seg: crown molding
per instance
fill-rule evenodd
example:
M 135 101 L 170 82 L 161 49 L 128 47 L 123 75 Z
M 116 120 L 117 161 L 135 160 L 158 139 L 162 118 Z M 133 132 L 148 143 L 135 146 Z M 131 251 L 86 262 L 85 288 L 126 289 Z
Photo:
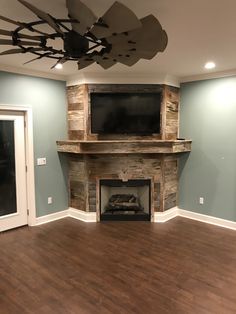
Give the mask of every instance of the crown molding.
M 86 72 L 88 73 L 79 73 L 75 75 L 69 76 L 67 78 L 67 86 L 70 86 L 82 84 L 164 84 L 179 87 L 180 83 L 177 77 L 169 75 L 157 73 L 143 74 L 145 73 L 122 73 L 108 72 L 103 74 L 99 73 L 92 73 Z
M 236 69 L 231 69 L 233 70 L 222 71 L 207 73 L 198 75 L 188 76 L 180 78 L 179 79 L 180 83 L 184 83 L 196 81 L 207 80 L 220 78 L 234 76 L 236 75 Z
M 236 76 L 236 69 L 225 71 L 221 71 L 202 74 L 182 77 L 179 77 L 172 75 L 160 73 L 138 73 L 132 72 L 128 73 L 114 72 L 107 72 L 101 73 L 91 72 L 79 72 L 73 75 L 62 75 L 24 68 L 25 67 L 15 67 L 8 65 L 0 64 L 0 71 L 13 73 L 25 75 L 50 79 L 54 80 L 65 81 L 67 86 L 71 86 L 81 84 L 164 84 L 177 87 L 180 87 L 180 84 L 184 83 L 197 81 L 214 79 L 233 76 Z
M 30 76 L 45 78 L 50 79 L 62 81 L 66 81 L 67 79 L 67 77 L 66 76 L 50 73 L 33 70 L 21 67 L 15 67 L 7 65 L 0 64 L 0 71 L 14 73 L 16 74 L 20 74 Z

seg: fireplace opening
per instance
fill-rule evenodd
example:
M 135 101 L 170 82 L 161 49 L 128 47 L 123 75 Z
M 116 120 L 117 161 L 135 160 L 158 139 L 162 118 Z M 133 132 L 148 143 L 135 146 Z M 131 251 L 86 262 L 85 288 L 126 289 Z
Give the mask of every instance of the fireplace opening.
M 126 221 L 151 221 L 151 180 L 129 180 L 125 182 L 121 180 L 109 180 L 100 180 L 100 220 L 103 221 L 113 220 Z

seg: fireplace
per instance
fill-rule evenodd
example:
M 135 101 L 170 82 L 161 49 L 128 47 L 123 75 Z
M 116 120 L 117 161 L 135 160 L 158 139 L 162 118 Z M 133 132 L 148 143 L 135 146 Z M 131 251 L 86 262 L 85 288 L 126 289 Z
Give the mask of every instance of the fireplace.
M 130 180 L 126 181 L 118 180 L 112 180 L 106 179 L 104 180 L 100 180 L 100 194 L 99 196 L 100 200 L 99 204 L 100 214 L 100 221 L 109 221 L 113 220 L 124 221 L 151 221 L 151 180 L 142 179 L 138 180 Z
M 58 152 L 67 154 L 69 162 L 69 207 L 82 212 L 84 217 L 93 217 L 97 220 L 146 220 L 154 222 L 158 213 L 162 213 L 176 206 L 178 201 L 178 161 L 181 153 L 191 152 L 191 140 L 177 139 L 179 126 L 179 89 L 171 86 L 147 84 L 83 84 L 68 87 L 67 91 L 68 97 L 68 140 L 57 141 Z M 161 95 L 157 100 L 156 116 L 160 130 L 155 128 L 150 135 L 147 128 L 136 130 L 132 128 L 126 135 L 127 129 L 123 132 L 118 124 L 118 129 L 111 130 L 107 133 L 102 127 L 103 124 L 98 115 L 94 115 L 93 95 L 101 96 L 105 94 L 109 96 L 116 95 L 132 95 L 137 94 L 146 96 L 156 94 Z M 129 118 L 135 119 L 137 112 L 129 114 Z M 142 113 L 145 117 L 147 106 Z M 139 124 L 139 116 L 135 124 Z M 146 124 L 144 120 L 141 127 Z M 98 111 L 100 106 L 95 106 Z

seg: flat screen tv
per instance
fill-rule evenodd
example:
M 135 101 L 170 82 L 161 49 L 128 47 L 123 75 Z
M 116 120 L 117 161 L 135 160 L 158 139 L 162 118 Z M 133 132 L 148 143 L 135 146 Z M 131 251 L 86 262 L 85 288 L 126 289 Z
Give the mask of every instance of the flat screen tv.
M 120 134 L 141 135 L 160 134 L 160 115 L 162 96 L 161 92 L 159 93 L 91 93 L 91 132 L 98 134 Z

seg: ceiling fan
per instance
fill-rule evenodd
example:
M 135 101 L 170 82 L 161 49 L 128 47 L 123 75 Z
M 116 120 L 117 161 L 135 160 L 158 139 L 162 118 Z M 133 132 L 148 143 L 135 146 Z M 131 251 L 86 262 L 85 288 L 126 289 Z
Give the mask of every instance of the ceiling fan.
M 166 33 L 159 22 L 153 15 L 149 15 L 139 20 L 131 10 L 121 3 L 116 1 L 105 13 L 102 17 L 98 18 L 84 3 L 79 0 L 66 0 L 66 4 L 68 11 L 68 19 L 59 19 L 37 8 L 30 3 L 24 0 L 17 0 L 23 5 L 35 14 L 40 19 L 29 23 L 19 22 L 0 15 L 0 20 L 13 24 L 17 26 L 16 30 L 11 31 L 0 29 L 0 35 L 10 37 L 10 39 L 0 38 L 0 45 L 14 45 L 13 49 L 7 50 L 0 53 L 0 55 L 5 55 L 31 52 L 36 56 L 24 64 L 29 63 L 42 58 L 50 58 L 56 60 L 52 68 L 69 61 L 77 61 L 79 70 L 95 63 L 99 64 L 102 68 L 107 69 L 113 66 L 118 62 L 126 65 L 131 66 L 138 62 L 141 58 L 150 60 L 159 52 L 163 52 L 167 46 L 168 38 Z M 63 42 L 63 49 L 57 49 L 49 44 L 49 40 L 55 40 L 60 38 Z M 40 26 L 45 24 L 50 26 L 53 32 L 47 33 L 40 30 Z M 31 32 L 32 35 L 23 34 L 26 30 Z

